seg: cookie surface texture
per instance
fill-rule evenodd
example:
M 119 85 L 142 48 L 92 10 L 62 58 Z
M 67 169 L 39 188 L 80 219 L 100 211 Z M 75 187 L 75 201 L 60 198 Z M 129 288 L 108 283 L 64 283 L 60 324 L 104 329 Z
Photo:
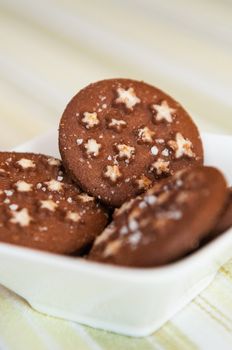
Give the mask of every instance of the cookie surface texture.
M 118 207 L 126 201 L 147 190 L 159 179 L 166 177 L 183 168 L 203 164 L 203 154 L 202 143 L 197 128 L 187 113 L 178 103 L 165 93 L 154 87 L 143 82 L 124 79 L 112 79 L 102 81 L 89 85 L 78 93 L 67 106 L 61 119 L 59 136 L 60 152 L 65 166 L 73 178 L 80 186 L 85 191 L 111 206 Z
M 224 232 L 230 228 L 231 226 L 232 228 L 232 188 L 231 186 L 228 190 L 228 199 L 225 207 L 221 216 L 212 233 L 213 236 L 216 236 Z
M 100 204 L 96 203 L 95 199 L 80 191 L 79 189 L 65 173 L 60 160 L 42 155 L 26 153 L 2 153 L 0 155 L 0 241 L 57 253 L 66 254 L 72 253 L 80 250 L 93 241 L 97 234 L 101 233 L 107 223 L 107 214 Z
M 196 168 L 183 170 L 157 184 L 146 193 L 126 203 L 114 213 L 114 220 L 96 240 L 89 255 L 89 259 L 91 260 L 125 266 L 138 267 L 152 267 L 166 264 L 177 260 L 194 250 L 198 247 L 200 242 L 214 226 L 226 202 L 227 196 L 226 182 L 223 176 L 217 169 L 209 167 L 196 167 Z

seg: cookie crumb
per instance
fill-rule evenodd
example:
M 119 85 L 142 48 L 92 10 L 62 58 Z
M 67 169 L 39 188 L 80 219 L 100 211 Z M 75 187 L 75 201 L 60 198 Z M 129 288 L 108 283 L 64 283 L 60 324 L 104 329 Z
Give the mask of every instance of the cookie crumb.
M 169 151 L 166 147 L 161 153 L 163 156 L 168 157 L 169 155 Z
M 155 145 L 151 147 L 151 151 L 152 155 L 156 156 L 159 152 L 158 147 L 157 149 L 157 145 L 156 147 Z
M 12 190 L 4 190 L 4 194 L 5 193 L 7 197 L 11 197 L 13 195 L 14 191 Z
M 81 145 L 83 143 L 83 139 L 77 139 L 76 141 L 77 145 Z
M 10 206 L 9 204 L 9 209 L 13 211 L 19 210 L 18 209 L 19 206 L 16 204 L 11 204 Z

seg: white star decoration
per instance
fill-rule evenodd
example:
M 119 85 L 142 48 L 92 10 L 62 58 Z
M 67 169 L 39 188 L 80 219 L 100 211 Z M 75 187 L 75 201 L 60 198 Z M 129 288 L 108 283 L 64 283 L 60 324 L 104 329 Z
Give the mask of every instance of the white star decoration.
M 175 141 L 173 140 L 169 141 L 168 144 L 175 152 L 175 156 L 177 159 L 180 158 L 185 155 L 191 158 L 194 157 L 195 157 L 195 153 L 192 150 L 192 142 L 189 140 L 184 138 L 181 133 L 177 133 L 176 135 L 176 139 Z
M 24 169 L 30 168 L 34 168 L 35 167 L 35 163 L 31 160 L 30 159 L 22 158 L 21 160 L 17 161 L 17 165 L 18 164 Z
M 151 143 L 153 141 L 153 137 L 155 134 L 155 132 L 151 130 L 147 127 L 142 128 L 138 129 L 138 136 L 141 141 L 145 143 Z
M 98 125 L 100 121 L 99 120 L 96 112 L 88 113 L 90 112 L 85 112 L 83 113 L 84 117 L 83 116 L 82 121 L 86 126 L 87 129 L 92 128 L 97 125 Z
M 157 121 L 160 121 L 165 120 L 170 123 L 172 122 L 172 114 L 175 113 L 176 110 L 170 107 L 169 106 L 167 102 L 168 101 L 162 101 L 160 105 L 154 104 L 152 105 L 152 109 L 156 111 L 157 112 L 156 117 L 155 117 Z
M 60 166 L 61 165 L 61 161 L 57 159 L 53 158 L 49 158 L 48 160 L 48 164 L 52 166 Z
M 133 110 L 133 107 L 137 104 L 141 102 L 141 101 L 136 95 L 133 88 L 128 88 L 130 89 L 126 90 L 122 88 L 119 88 L 117 89 L 118 97 L 115 102 L 118 104 L 122 103 L 123 104 L 130 110 Z
M 74 222 L 78 222 L 80 219 L 80 215 L 78 213 L 69 211 L 67 214 L 66 218 Z
M 18 191 L 21 192 L 28 192 L 32 190 L 32 186 L 34 185 L 28 183 L 24 181 L 20 181 L 20 179 L 15 185 Z
M 103 253 L 103 256 L 106 257 L 111 256 L 117 253 L 120 248 L 122 244 L 122 241 L 120 240 L 115 240 L 111 242 L 107 242 L 109 243 L 107 244 Z
M 49 187 L 47 188 L 51 191 L 58 191 L 62 190 L 63 186 L 63 183 L 60 182 L 53 179 L 53 180 L 48 181 L 50 182 L 45 182 L 45 184 Z
M 85 144 L 84 146 L 88 155 L 95 156 L 95 157 L 99 155 L 99 151 L 101 147 L 101 144 L 97 143 L 95 139 L 89 139 Z
M 53 200 L 42 200 L 40 201 L 41 207 L 41 209 L 46 209 L 50 211 L 54 212 L 55 210 L 58 206 Z
M 113 165 L 113 166 L 108 165 L 106 168 L 105 174 L 104 172 L 105 177 L 109 178 L 112 182 L 116 182 L 119 177 L 121 177 L 122 174 L 121 173 L 118 166 L 117 165 Z
M 120 132 L 122 129 L 122 128 L 126 126 L 128 124 L 123 120 L 118 120 L 114 118 L 112 118 L 111 121 L 108 122 L 108 127 Z
M 135 148 L 127 145 L 125 144 L 120 144 L 116 146 L 119 152 L 118 154 L 119 158 L 124 158 L 131 159 L 135 152 Z
M 13 211 L 12 214 L 13 217 L 10 220 L 11 223 L 18 224 L 23 227 L 27 227 L 32 220 L 32 219 L 28 212 L 28 209 L 25 208 L 19 211 Z
M 169 173 L 169 166 L 170 162 L 168 161 L 162 160 L 164 159 L 159 158 L 157 161 L 152 164 L 152 168 L 156 170 L 157 175 L 161 175 L 163 173 Z
M 148 189 L 150 186 L 152 182 L 150 182 L 152 181 L 145 176 L 143 175 L 142 174 L 141 178 L 137 179 L 136 182 L 138 186 L 139 189 Z
M 92 201 L 94 201 L 94 197 L 92 197 L 84 193 L 83 193 L 79 195 L 78 194 L 78 198 L 83 202 L 86 203 Z

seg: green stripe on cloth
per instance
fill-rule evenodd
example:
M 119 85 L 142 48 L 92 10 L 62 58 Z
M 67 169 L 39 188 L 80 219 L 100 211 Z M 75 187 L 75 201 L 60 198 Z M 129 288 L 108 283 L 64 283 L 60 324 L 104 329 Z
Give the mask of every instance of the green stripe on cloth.
M 168 323 L 154 334 L 153 337 L 162 347 L 163 348 L 169 350 L 195 350 L 199 348 L 194 343 L 194 341 L 187 337 L 187 335 L 182 332 L 180 328 L 179 328 L 171 322 L 168 322 Z
M 78 330 L 78 326 L 69 322 L 44 315 L 35 311 L 22 299 L 18 297 L 13 293 L 1 286 L 0 289 L 0 334 L 4 341 L 10 349 L 15 350 L 26 350 L 30 348 L 34 350 L 46 349 L 57 350 L 62 349 L 75 350 L 79 349 L 84 350 L 93 350 L 92 346 L 88 344 L 88 338 L 82 331 Z M 11 336 L 12 328 L 14 331 L 14 337 Z
M 24 313 L 20 311 L 17 307 L 13 305 L 8 296 L 8 292 L 1 287 L 0 290 L 0 336 L 3 340 L 3 341 L 10 350 L 24 350 L 31 344 L 34 350 L 42 350 L 46 349 L 46 344 L 37 332 L 33 328 L 26 318 L 25 319 Z

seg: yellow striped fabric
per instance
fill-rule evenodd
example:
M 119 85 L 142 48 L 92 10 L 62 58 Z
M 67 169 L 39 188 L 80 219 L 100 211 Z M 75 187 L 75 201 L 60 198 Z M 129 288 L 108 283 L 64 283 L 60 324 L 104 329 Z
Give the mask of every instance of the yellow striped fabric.
M 202 130 L 224 133 L 232 133 L 232 68 L 232 5 L 230 1 L 194 0 L 175 0 L 171 1 L 153 0 L 104 0 L 98 1 L 84 0 L 41 0 L 37 2 L 26 0 L 0 0 L 0 150 L 7 150 L 51 128 L 57 128 L 59 119 L 66 104 L 77 91 L 88 83 L 101 79 L 112 77 L 129 77 L 144 80 L 160 87 L 178 99 L 192 114 Z M 144 339 L 135 339 L 96 330 L 73 323 L 41 315 L 30 308 L 26 302 L 2 286 L 0 288 L 0 350 L 32 350 L 58 349 L 77 350 L 166 349 L 170 350 L 207 349 L 232 349 L 232 261 L 221 269 L 211 286 L 156 333 Z

